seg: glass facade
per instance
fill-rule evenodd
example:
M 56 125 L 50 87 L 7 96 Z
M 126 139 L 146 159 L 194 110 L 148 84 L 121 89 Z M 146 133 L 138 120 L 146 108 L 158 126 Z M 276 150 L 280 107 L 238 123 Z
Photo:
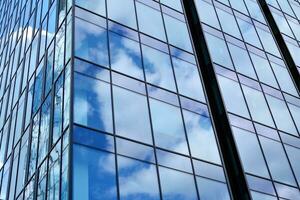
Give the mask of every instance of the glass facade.
M 228 171 L 233 169 L 226 166 L 222 134 L 216 131 L 216 125 L 222 122 L 213 118 L 216 111 L 212 108 L 205 81 L 195 46 L 198 41 L 192 36 L 184 0 L 1 0 L 0 5 L 0 199 L 15 200 L 28 200 L 41 199 L 58 200 L 73 199 L 80 200 L 115 199 L 226 200 L 235 199 Z M 300 95 L 281 51 L 257 0 L 194 0 L 205 38 L 218 84 L 217 90 L 221 91 L 220 105 L 226 108 L 232 134 L 252 200 L 271 199 L 300 199 Z M 268 4 L 299 71 L 300 67 L 300 3 L 292 0 L 267 0 Z

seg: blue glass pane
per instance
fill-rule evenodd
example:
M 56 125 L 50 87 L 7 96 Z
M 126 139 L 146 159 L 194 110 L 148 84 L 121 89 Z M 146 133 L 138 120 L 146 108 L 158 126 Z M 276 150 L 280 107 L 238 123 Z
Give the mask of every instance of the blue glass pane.
M 150 164 L 119 156 L 118 157 L 118 173 L 119 177 L 120 199 L 123 200 L 141 200 L 139 199 L 148 200 L 159 200 L 160 198 L 158 184 L 158 180 L 155 165 Z
M 115 167 L 115 159 L 113 154 L 108 153 L 91 149 L 78 145 L 74 145 L 73 152 L 73 200 L 81 200 L 85 199 L 92 200 L 116 200 L 117 198 L 116 184 Z
M 176 90 L 175 85 L 174 77 L 171 63 L 170 56 L 167 54 L 155 49 L 151 48 L 147 46 L 143 45 L 142 47 L 143 53 L 143 58 L 145 70 L 146 78 L 147 82 L 151 83 L 158 86 L 174 91 Z
M 121 36 L 115 33 L 111 32 L 109 32 L 109 36 L 111 57 L 111 68 L 115 70 L 142 80 L 144 79 L 142 64 L 141 58 L 141 54 L 140 50 L 139 43 L 130 39 Z
M 107 37 L 107 33 L 106 29 L 80 19 L 76 18 L 75 23 L 75 55 L 85 59 L 92 62 L 105 66 L 108 66 L 108 58 Z
M 136 2 L 136 6 L 137 12 L 138 22 L 140 31 L 141 31 L 152 36 L 164 41 L 166 41 L 166 39 L 163 22 L 162 20 L 162 16 L 160 12 L 160 11 L 150 7 L 138 2 Z
M 197 197 L 196 188 L 193 176 L 192 175 L 177 171 L 169 169 L 163 167 L 159 167 L 159 173 L 161 185 L 163 199 L 166 200 L 194 200 L 198 199 Z
M 228 190 L 226 184 L 211 180 L 198 177 L 197 178 L 197 183 L 199 190 L 200 199 L 203 200 L 230 200 L 230 198 Z
M 130 27 L 136 29 L 137 27 L 135 12 L 134 1 L 132 0 L 121 0 L 123 1 L 117 0 L 109 0 L 108 2 L 107 0 L 108 17 L 113 20 Z
M 186 154 L 188 153 L 187 145 L 181 114 L 180 109 L 174 106 L 156 100 L 150 99 L 150 104 L 152 121 L 155 140 L 157 146 L 164 148 L 181 153 Z
M 147 143 L 152 143 L 151 130 L 150 126 L 149 115 L 146 97 L 136 93 L 114 86 L 113 89 L 114 100 L 114 104 L 115 124 L 116 134 L 135 140 Z
M 75 4 L 82 7 L 95 13 L 98 14 L 105 16 L 106 15 L 106 11 L 105 0 L 75 0 Z
M 75 109 L 74 118 L 75 122 L 89 127 L 108 132 L 112 132 L 112 118 L 111 101 L 111 97 L 110 87 L 108 83 L 92 78 L 82 75 L 75 73 L 75 96 L 74 111 Z
M 187 111 L 184 110 L 183 112 L 186 129 L 188 136 L 191 152 L 191 154 L 195 157 L 216 163 L 221 164 L 221 162 L 215 137 L 211 123 L 210 119 L 206 117 Z

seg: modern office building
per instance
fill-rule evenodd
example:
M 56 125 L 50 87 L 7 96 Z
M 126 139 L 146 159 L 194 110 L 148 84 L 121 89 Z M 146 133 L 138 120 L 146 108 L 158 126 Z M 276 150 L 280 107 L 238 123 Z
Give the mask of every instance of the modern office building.
M 300 2 L 296 0 L 70 0 L 0 0 L 0 200 L 159 200 L 300 200 Z

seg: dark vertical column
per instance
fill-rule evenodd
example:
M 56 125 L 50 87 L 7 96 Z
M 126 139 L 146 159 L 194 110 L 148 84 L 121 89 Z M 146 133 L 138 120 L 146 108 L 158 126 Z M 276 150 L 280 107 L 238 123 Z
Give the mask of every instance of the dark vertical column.
M 209 55 L 208 47 L 205 40 L 204 33 L 202 29 L 195 5 L 194 0 L 182 0 L 186 15 L 195 49 L 197 59 L 199 63 L 202 76 L 209 104 L 217 135 L 218 140 L 220 145 L 221 153 L 223 157 L 224 163 L 230 186 L 233 198 L 237 200 L 249 200 L 251 199 L 243 169 L 240 160 L 231 129 L 229 121 L 218 84 L 212 61 Z
M 292 77 L 293 78 L 298 90 L 299 93 L 300 91 L 300 76 L 295 63 L 291 55 L 285 42 L 277 25 L 267 4 L 265 0 L 258 0 L 259 3 L 267 21 L 271 30 L 280 49 L 283 57 L 288 67 Z

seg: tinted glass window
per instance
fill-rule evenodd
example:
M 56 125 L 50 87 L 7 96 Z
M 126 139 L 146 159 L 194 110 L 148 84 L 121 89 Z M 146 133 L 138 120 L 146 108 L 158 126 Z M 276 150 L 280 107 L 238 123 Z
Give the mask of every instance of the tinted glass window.
M 144 79 L 143 76 L 143 71 L 139 43 L 130 39 L 121 36 L 115 33 L 111 32 L 109 32 L 109 41 L 111 65 L 112 69 L 134 77 L 140 79 Z
M 143 32 L 159 39 L 165 41 L 166 39 L 163 23 L 162 18 L 160 11 L 150 7 L 138 2 L 136 2 L 137 14 L 138 18 L 139 30 Z
M 143 54 L 143 58 L 145 70 L 146 78 L 147 82 L 151 83 L 158 86 L 174 91 L 176 90 L 175 85 L 174 77 L 171 62 L 170 57 L 169 55 L 165 53 L 150 47 L 144 45 L 142 46 Z
M 74 112 L 74 122 L 99 130 L 108 132 L 112 132 L 112 117 L 111 104 L 111 100 L 110 95 L 111 97 L 110 87 L 108 83 L 101 81 L 97 79 L 75 73 L 75 97 L 74 108 L 77 112 Z
M 113 88 L 114 102 L 115 126 L 116 132 L 117 134 L 131 139 L 136 140 L 147 143 L 152 143 L 149 115 L 146 97 L 136 93 L 114 86 Z
M 123 1 L 115 0 L 108 0 L 107 3 L 108 17 L 116 21 L 125 25 L 136 29 L 137 27 L 136 18 L 135 14 L 134 1 L 132 0 L 121 0 Z M 98 1 L 96 5 L 100 4 L 99 3 Z
M 91 23 L 89 23 L 80 19 L 76 18 L 75 23 L 75 55 L 87 60 L 104 66 L 108 66 L 108 59 L 107 38 L 107 33 L 106 29 Z
M 180 109 L 176 107 L 156 100 L 150 99 L 151 116 L 152 118 L 153 129 L 156 145 L 167 149 L 181 153 L 187 154 L 188 152 L 186 139 L 182 121 Z
M 78 145 L 74 145 L 73 151 L 74 157 L 73 164 L 73 200 L 79 200 L 86 199 L 95 200 L 102 199 L 113 200 L 117 199 L 115 168 L 114 156 L 113 154 L 91 149 Z

